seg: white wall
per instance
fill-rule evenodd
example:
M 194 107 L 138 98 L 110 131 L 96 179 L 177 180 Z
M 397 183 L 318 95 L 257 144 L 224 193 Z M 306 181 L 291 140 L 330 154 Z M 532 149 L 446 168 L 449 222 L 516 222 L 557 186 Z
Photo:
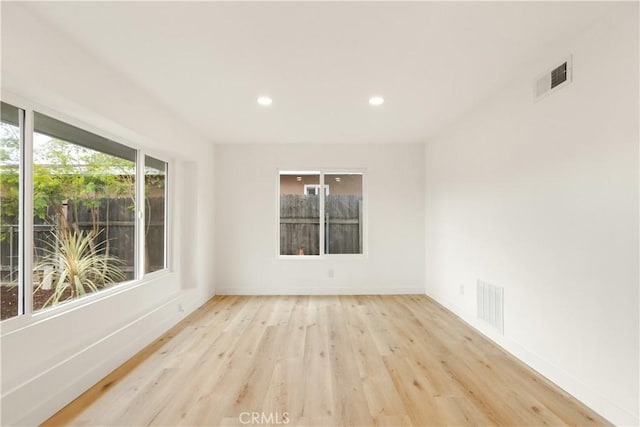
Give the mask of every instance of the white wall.
M 213 266 L 209 258 L 213 236 L 213 198 L 210 185 L 213 180 L 213 146 L 129 81 L 71 40 L 39 20 L 16 3 L 2 3 L 2 99 L 19 106 L 37 110 L 171 160 L 170 187 L 173 202 L 170 214 L 173 268 L 169 274 L 162 274 L 137 285 L 116 288 L 74 303 L 74 310 L 56 309 L 29 318 L 22 316 L 1 322 L 1 389 L 2 395 L 0 425 L 34 425 L 40 423 L 126 360 L 213 295 Z
M 638 92 L 638 3 L 627 3 L 583 33 L 554 45 L 537 60 L 523 69 L 522 74 L 503 91 L 429 142 L 425 151 L 426 237 L 426 292 L 614 423 L 638 426 L 639 335 L 638 212 L 639 103 Z M 476 280 L 481 279 L 505 288 L 505 336 L 496 335 L 476 319 Z M 575 82 L 539 102 L 533 102 L 533 79 L 573 53 Z
M 359 294 L 424 293 L 424 206 L 423 175 L 424 147 L 420 145 L 275 145 L 216 145 L 215 186 L 216 202 L 216 292 L 232 294 Z M 368 216 L 365 226 L 368 230 L 368 259 L 277 259 L 277 172 L 279 168 L 287 170 L 316 170 L 320 168 L 365 168 L 365 203 L 368 207 Z M 329 278 L 328 269 L 334 269 L 334 278 Z
M 2 99 L 41 107 L 42 111 L 132 145 L 174 157 L 174 207 L 172 225 L 174 272 L 53 316 L 2 323 L 1 425 L 35 424 L 42 421 L 213 295 L 213 277 L 222 293 L 384 293 L 423 292 L 426 274 L 427 292 L 608 418 L 622 424 L 638 424 L 638 44 L 637 3 L 620 6 L 632 9 L 610 17 L 581 36 L 556 45 L 506 90 L 424 147 L 411 145 L 307 145 L 217 146 L 215 152 L 206 140 L 132 83 L 71 40 L 23 10 L 19 4 L 2 3 Z M 369 258 L 362 260 L 279 260 L 276 256 L 275 169 L 319 168 L 324 167 L 367 167 Z M 479 278 L 506 287 L 505 337 L 496 336 L 475 320 L 475 282 Z M 531 101 L 531 79 L 568 53 L 574 53 L 575 83 L 537 104 Z

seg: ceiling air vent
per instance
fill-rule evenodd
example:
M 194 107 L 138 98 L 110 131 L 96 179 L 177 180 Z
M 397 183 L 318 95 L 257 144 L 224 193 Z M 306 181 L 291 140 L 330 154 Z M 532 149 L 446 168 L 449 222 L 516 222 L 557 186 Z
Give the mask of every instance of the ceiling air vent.
M 572 59 L 570 56 L 558 66 L 536 79 L 535 84 L 535 99 L 538 100 L 552 92 L 570 83 L 572 79 Z

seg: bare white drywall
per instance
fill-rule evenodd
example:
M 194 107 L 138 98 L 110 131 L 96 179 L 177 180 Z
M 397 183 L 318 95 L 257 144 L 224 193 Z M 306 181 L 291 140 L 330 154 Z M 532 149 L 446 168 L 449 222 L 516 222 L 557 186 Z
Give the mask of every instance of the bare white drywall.
M 133 84 L 74 42 L 32 15 L 16 3 L 2 3 L 2 100 L 24 108 L 32 108 L 135 147 L 144 149 L 163 159 L 170 159 L 169 180 L 171 204 L 169 213 L 172 271 L 149 279 L 134 286 L 125 285 L 75 302 L 73 310 L 55 309 L 31 317 L 21 316 L 0 323 L 1 385 L 0 425 L 38 425 L 204 302 L 213 294 L 213 264 L 210 259 L 213 248 L 213 196 L 210 190 L 213 179 L 213 146 Z
M 268 145 L 217 145 L 215 154 L 216 234 L 216 292 L 232 294 L 367 294 L 424 293 L 424 200 L 423 181 L 424 145 L 311 145 Z M 325 259 L 279 259 L 277 235 L 277 172 L 278 168 L 286 170 L 317 170 L 321 168 L 365 168 L 365 194 L 368 255 L 366 259 L 331 258 Z M 330 268 L 334 274 L 329 278 Z
M 425 157 L 426 231 L 426 289 L 429 294 L 614 423 L 638 426 L 639 333 L 638 166 L 639 120 L 638 3 L 626 3 L 581 34 L 555 43 L 538 60 L 526 66 L 515 81 L 505 84 L 505 90 L 427 143 Z M 476 319 L 476 280 L 480 279 L 505 288 L 504 336 L 497 335 Z M 533 99 L 533 78 L 559 64 L 568 54 L 573 54 L 573 83 L 536 103 Z

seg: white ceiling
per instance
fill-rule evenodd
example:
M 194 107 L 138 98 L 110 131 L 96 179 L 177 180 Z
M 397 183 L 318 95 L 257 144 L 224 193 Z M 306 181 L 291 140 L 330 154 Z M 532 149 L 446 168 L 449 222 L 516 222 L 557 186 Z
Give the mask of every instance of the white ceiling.
M 425 2 L 421 3 L 367 2 L 236 3 L 192 2 L 28 2 L 27 7 L 115 67 L 216 143 L 406 143 L 425 142 L 429 136 L 490 94 L 553 40 L 577 32 L 613 7 L 610 3 L 494 2 Z M 377 93 L 387 100 L 381 108 L 368 106 L 368 98 Z M 275 101 L 269 109 L 257 105 L 256 96 L 267 94 Z

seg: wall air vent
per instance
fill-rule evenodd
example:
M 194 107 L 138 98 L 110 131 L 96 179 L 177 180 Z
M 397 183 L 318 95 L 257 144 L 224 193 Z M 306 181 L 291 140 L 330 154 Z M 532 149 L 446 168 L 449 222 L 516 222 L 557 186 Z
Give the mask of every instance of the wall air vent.
M 477 306 L 478 318 L 486 322 L 502 334 L 504 333 L 504 288 L 500 287 L 478 280 L 477 283 Z
M 567 85 L 572 81 L 572 58 L 570 55 L 567 59 L 553 69 L 545 73 L 536 80 L 534 85 L 535 95 L 535 99 L 538 100 L 551 93 Z
M 567 62 L 564 62 L 563 64 L 555 69 L 551 73 L 551 89 L 555 88 L 567 80 Z

